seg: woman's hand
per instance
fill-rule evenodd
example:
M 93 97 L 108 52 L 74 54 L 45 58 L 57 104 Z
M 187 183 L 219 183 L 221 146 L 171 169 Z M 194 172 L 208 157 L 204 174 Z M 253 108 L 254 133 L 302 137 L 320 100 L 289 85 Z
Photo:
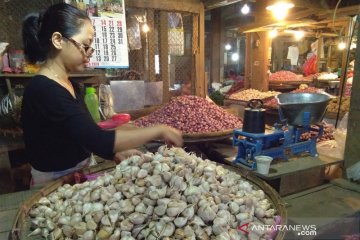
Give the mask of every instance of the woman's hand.
M 135 155 L 140 156 L 142 156 L 143 153 L 141 151 L 134 149 L 128 149 L 130 150 L 126 150 L 119 152 L 115 153 L 114 160 L 117 163 L 115 164 L 119 164 L 122 161 L 130 157 Z
M 116 129 L 114 149 L 115 153 L 123 151 L 130 149 L 136 148 L 153 140 L 160 140 L 158 139 L 164 140 L 166 144 L 172 145 L 177 147 L 181 147 L 183 143 L 182 135 L 181 132 L 171 127 L 164 125 L 156 125 L 151 127 L 141 128 L 137 128 L 133 130 L 126 130 Z
M 166 125 L 161 125 L 157 126 L 160 128 L 160 134 L 161 138 L 165 141 L 166 144 L 171 145 L 178 147 L 180 147 L 184 144 L 183 143 L 182 133 L 178 130 L 174 128 L 170 127 Z

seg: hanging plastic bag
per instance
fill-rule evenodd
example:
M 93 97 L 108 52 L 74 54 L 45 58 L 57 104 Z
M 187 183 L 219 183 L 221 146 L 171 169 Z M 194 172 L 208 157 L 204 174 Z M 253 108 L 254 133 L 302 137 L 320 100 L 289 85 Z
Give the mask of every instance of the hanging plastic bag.
M 342 119 L 338 127 L 333 134 L 334 138 L 334 140 L 330 140 L 317 143 L 317 149 L 318 153 L 324 156 L 332 157 L 333 158 L 344 159 L 345 144 L 346 140 L 347 131 L 348 113 L 346 113 Z
M 141 39 L 140 28 L 139 23 L 136 18 L 135 16 L 130 16 L 127 20 L 127 34 L 129 49 L 132 50 L 138 50 L 142 48 Z
M 168 36 L 169 54 L 172 55 L 177 55 L 179 56 L 184 55 L 184 33 L 183 22 L 182 17 L 180 13 L 169 13 L 168 16 L 169 27 L 168 32 Z
M 347 177 L 349 179 L 351 179 L 355 181 L 359 181 L 360 179 L 360 162 L 357 162 L 357 163 L 350 167 L 346 169 Z

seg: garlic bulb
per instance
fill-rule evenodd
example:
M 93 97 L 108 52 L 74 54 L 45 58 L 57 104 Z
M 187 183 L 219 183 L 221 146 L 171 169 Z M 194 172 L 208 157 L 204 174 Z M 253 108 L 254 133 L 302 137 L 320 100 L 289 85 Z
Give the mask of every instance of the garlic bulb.
M 156 154 L 146 153 L 142 156 L 133 156 L 123 161 L 112 170 L 99 177 L 95 180 L 73 185 L 65 184 L 32 206 L 29 212 L 32 231 L 29 236 L 37 235 L 55 240 L 62 239 L 108 239 L 112 240 L 127 239 L 167 240 L 172 239 L 201 239 L 206 240 L 221 239 L 241 239 L 245 237 L 236 229 L 241 225 L 247 223 L 251 225 L 274 224 L 276 211 L 263 191 L 255 187 L 239 175 L 209 161 L 201 159 L 192 153 L 186 153 L 182 148 L 168 148 L 162 145 Z M 259 231 L 248 234 L 255 239 L 265 239 L 268 233 Z

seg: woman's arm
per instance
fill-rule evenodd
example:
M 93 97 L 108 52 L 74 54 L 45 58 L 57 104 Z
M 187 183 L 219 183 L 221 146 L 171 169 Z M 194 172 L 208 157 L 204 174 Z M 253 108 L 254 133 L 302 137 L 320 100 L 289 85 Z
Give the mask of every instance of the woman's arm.
M 117 129 L 115 135 L 114 152 L 120 152 L 129 149 L 135 148 L 140 146 L 152 140 L 158 139 L 162 139 L 166 142 L 173 145 L 178 146 L 182 146 L 183 142 L 181 132 L 173 128 L 163 125 L 151 126 L 153 127 L 142 128 L 131 130 L 125 130 Z

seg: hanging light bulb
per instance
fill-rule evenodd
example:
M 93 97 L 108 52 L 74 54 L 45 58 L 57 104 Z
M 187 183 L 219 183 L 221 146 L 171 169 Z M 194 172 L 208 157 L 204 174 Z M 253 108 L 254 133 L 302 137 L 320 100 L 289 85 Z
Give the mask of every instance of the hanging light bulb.
M 274 38 L 278 35 L 278 31 L 275 29 L 274 29 L 269 32 L 269 36 L 270 38 Z
M 280 21 L 285 19 L 288 13 L 288 11 L 289 9 L 294 7 L 294 4 L 286 1 L 279 1 L 271 5 L 266 7 L 267 10 L 271 11 L 275 19 L 276 19 Z
M 344 50 L 346 47 L 346 43 L 344 41 L 340 41 L 342 42 L 339 42 L 338 47 L 339 50 Z
M 239 54 L 237 53 L 233 53 L 231 56 L 231 60 L 234 61 L 234 62 L 239 60 Z
M 144 23 L 142 28 L 143 32 L 145 32 L 146 33 L 150 31 L 150 29 L 148 25 L 146 24 L 148 23 Z
M 295 31 L 294 34 L 296 40 L 299 40 L 303 38 L 305 34 L 303 31 Z
M 231 49 L 231 46 L 228 42 L 225 46 L 225 50 L 227 50 L 227 51 Z
M 248 4 L 245 3 L 241 9 L 241 13 L 244 15 L 246 15 L 250 12 L 250 8 L 249 8 Z

